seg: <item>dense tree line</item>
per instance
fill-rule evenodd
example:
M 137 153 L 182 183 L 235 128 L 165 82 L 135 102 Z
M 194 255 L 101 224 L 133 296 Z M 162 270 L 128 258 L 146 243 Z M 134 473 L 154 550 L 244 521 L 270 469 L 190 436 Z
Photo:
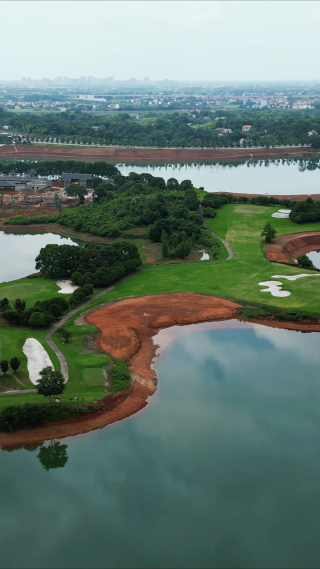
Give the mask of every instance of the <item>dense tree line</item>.
M 300 223 L 313 222 L 320 221 L 320 201 L 315 201 L 309 196 L 306 201 L 297 202 L 292 209 L 289 216 L 292 221 L 296 223 Z
M 191 112 L 191 114 L 175 112 L 152 116 L 137 120 L 125 112 L 112 117 L 108 116 L 79 113 L 75 112 L 38 114 L 34 113 L 16 113 L 1 111 L 2 120 L 11 124 L 13 128 L 27 135 L 28 139 L 45 141 L 54 138 L 63 142 L 94 143 L 112 145 L 138 146 L 175 147 L 226 147 L 239 146 L 241 138 L 248 139 L 248 146 L 264 146 L 306 144 L 312 144 L 319 149 L 320 143 L 318 137 L 309 137 L 308 132 L 312 130 L 320 132 L 320 114 L 317 110 L 314 114 L 302 110 L 293 112 L 284 110 L 259 109 L 232 110 Z M 221 135 L 216 128 L 231 128 L 233 133 Z M 242 133 L 242 125 L 250 124 L 253 128 L 247 133 Z
M 120 173 L 117 167 L 104 161 L 89 162 L 70 160 L 59 160 L 27 161 L 20 160 L 8 163 L 0 163 L 0 174 L 5 175 L 12 175 L 16 174 L 38 176 L 47 176 L 54 175 L 58 176 L 63 173 L 74 172 L 86 174 L 90 174 L 94 176 L 99 176 L 110 177 Z
M 54 322 L 61 317 L 63 313 L 69 309 L 69 304 L 66 299 L 60 297 L 56 297 L 45 301 L 37 301 L 32 308 L 26 308 L 26 301 L 18 298 L 14 300 L 12 306 L 7 298 L 0 299 L 0 312 L 3 319 L 12 324 L 35 327 L 49 327 Z
M 108 268 L 118 262 L 123 263 L 130 260 L 137 260 L 140 262 L 139 252 L 135 244 L 127 241 L 122 241 L 108 245 L 88 243 L 82 247 L 78 247 L 73 245 L 63 245 L 49 244 L 45 247 L 41 249 L 39 254 L 36 258 L 36 269 L 43 274 L 52 276 L 63 275 L 67 276 L 75 271 L 84 272 L 89 271 L 93 272 L 103 268 Z

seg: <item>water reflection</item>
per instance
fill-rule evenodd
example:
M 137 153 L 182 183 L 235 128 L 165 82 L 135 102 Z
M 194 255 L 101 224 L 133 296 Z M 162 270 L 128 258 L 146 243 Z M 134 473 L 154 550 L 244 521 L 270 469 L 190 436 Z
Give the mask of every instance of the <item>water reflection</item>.
M 66 464 L 68 460 L 67 449 L 69 445 L 62 444 L 58 441 L 50 441 L 49 446 L 41 446 L 40 450 L 37 457 L 45 470 L 48 471 L 51 469 L 59 468 L 63 468 Z
M 48 444 L 36 444 L 22 445 L 20 446 L 3 448 L 2 450 L 8 452 L 12 452 L 19 451 L 23 449 L 29 452 L 34 452 L 37 450 L 39 450 L 37 457 L 39 461 L 42 465 L 45 470 L 48 471 L 52 469 L 63 468 L 68 461 L 68 456 L 67 451 L 68 445 L 55 440 L 51 440 Z
M 307 254 L 308 257 L 312 262 L 314 266 L 315 267 L 319 269 L 320 269 L 320 250 L 316 250 L 318 251 L 312 251 Z
M 270 194 L 275 194 L 283 196 L 293 194 L 306 194 L 319 193 L 320 181 L 320 159 L 289 157 L 280 159 L 250 160 L 235 161 L 231 162 L 225 161 L 174 164 L 126 163 L 116 164 L 122 174 L 127 175 L 132 171 L 139 173 L 148 172 L 155 176 L 161 176 L 166 180 L 173 176 L 180 182 L 185 179 L 190 179 L 196 187 L 204 187 L 206 191 L 219 192 Z

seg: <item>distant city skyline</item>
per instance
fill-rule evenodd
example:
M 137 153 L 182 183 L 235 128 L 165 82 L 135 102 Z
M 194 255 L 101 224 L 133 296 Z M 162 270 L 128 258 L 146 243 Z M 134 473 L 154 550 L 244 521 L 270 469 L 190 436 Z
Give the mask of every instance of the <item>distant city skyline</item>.
M 28 77 L 35 79 L 65 77 L 114 77 L 116 81 L 134 78 L 141 80 L 148 76 L 152 82 L 163 79 L 181 81 L 242 81 L 309 81 L 319 79 L 317 56 L 320 45 L 320 2 L 302 1 L 228 1 L 121 1 L 90 1 L 38 2 L 28 0 L 12 2 L 4 1 L 0 4 L 1 20 L 6 23 L 2 30 L 2 44 L 7 47 L 5 57 L 1 58 L 0 79 L 10 81 Z

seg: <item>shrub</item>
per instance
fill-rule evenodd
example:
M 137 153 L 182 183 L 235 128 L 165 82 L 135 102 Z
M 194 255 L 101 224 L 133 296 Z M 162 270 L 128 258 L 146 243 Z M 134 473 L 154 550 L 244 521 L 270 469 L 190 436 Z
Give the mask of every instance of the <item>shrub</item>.
M 50 300 L 51 304 L 58 304 L 62 310 L 62 311 L 66 311 L 69 309 L 69 305 L 66 299 L 62 296 L 60 297 L 56 297 Z
M 305 254 L 297 257 L 298 266 L 308 269 L 313 269 L 313 264 L 311 260 Z
M 62 310 L 58 303 L 53 303 L 49 308 L 50 313 L 56 318 L 59 318 L 62 314 Z
M 112 370 L 111 375 L 111 379 L 114 391 L 115 392 L 123 390 L 129 386 L 131 382 L 131 377 L 126 365 L 122 360 L 117 360 Z
M 89 284 L 88 284 L 84 286 L 82 290 L 85 295 L 86 298 L 92 295 L 93 293 L 93 286 Z
M 81 275 L 80 271 L 76 271 L 71 275 L 71 279 L 72 283 L 77 285 L 78 284 L 78 280 L 81 276 Z
M 45 317 L 43 313 L 41 312 L 36 312 L 36 311 L 32 313 L 29 320 L 29 325 L 33 327 L 40 327 L 45 325 Z

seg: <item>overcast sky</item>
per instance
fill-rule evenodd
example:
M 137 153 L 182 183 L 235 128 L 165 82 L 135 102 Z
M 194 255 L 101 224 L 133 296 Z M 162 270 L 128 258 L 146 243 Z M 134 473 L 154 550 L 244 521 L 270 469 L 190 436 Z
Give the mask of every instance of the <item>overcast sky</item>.
M 117 79 L 142 78 L 147 75 L 152 79 L 197 80 L 320 80 L 319 50 L 320 46 L 320 2 L 310 1 L 194 1 L 85 1 L 25 1 L 0 1 L 1 40 L 0 79 L 19 79 L 23 76 L 37 78 L 62 76 L 77 77 L 84 74 L 99 77 L 113 76 Z

